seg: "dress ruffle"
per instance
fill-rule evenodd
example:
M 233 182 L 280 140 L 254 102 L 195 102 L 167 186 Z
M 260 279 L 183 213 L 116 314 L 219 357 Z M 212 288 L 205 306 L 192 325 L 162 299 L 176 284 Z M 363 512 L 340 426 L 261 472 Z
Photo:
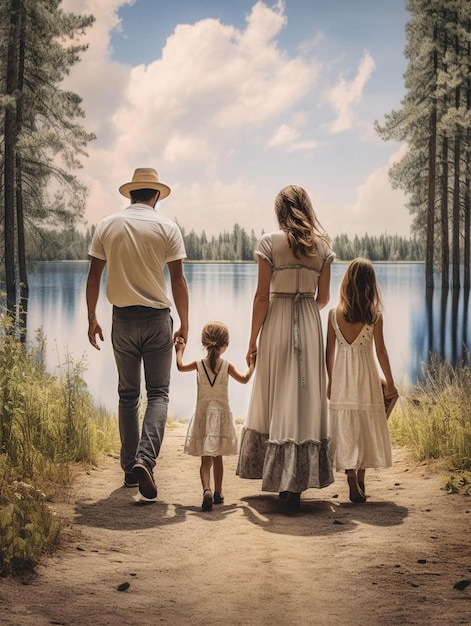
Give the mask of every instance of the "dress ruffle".
M 262 434 L 257 431 L 243 427 L 242 431 L 239 456 L 236 474 L 242 478 L 251 479 L 260 479 L 263 475 L 263 468 L 268 439 L 268 434 Z
M 184 448 L 184 452 L 193 456 L 223 456 L 236 455 L 238 446 L 236 433 L 231 412 L 222 408 L 215 401 L 210 401 L 203 416 L 201 414 L 195 413 L 192 418 L 189 425 Z
M 322 441 L 306 440 L 298 443 L 293 440 L 269 441 L 267 434 L 263 434 L 251 429 L 244 428 L 241 437 L 241 444 L 237 474 L 243 478 L 257 479 L 262 478 L 262 490 L 272 492 L 288 491 L 293 492 L 301 492 L 309 488 L 323 488 L 333 483 L 334 478 L 330 453 L 330 439 L 326 438 Z

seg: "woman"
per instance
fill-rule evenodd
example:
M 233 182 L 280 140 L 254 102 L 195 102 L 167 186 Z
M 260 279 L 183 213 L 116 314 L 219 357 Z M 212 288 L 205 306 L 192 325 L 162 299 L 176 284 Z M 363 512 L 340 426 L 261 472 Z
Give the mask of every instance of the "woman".
M 301 492 L 309 488 L 321 488 L 333 483 L 333 472 L 327 433 L 327 414 L 326 381 L 322 330 L 319 310 L 327 305 L 330 295 L 330 265 L 335 256 L 314 213 L 308 194 L 300 187 L 292 185 L 281 190 L 275 200 L 275 208 L 280 230 L 263 236 L 256 251 L 258 263 L 258 283 L 253 306 L 251 335 L 247 357 L 257 352 L 257 365 L 247 421 L 242 434 L 237 474 L 243 478 L 262 478 L 262 490 L 276 492 L 287 501 L 290 509 L 299 509 Z M 257 351 L 257 339 L 260 333 L 259 345 Z

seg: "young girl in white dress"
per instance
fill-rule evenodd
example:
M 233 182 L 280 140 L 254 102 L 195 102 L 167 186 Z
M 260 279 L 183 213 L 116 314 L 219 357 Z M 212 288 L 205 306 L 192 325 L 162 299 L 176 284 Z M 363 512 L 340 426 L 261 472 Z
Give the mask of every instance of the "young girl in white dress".
M 349 487 L 351 502 L 365 502 L 365 469 L 392 466 L 392 452 L 385 410 L 382 385 L 379 372 L 374 358 L 373 345 L 386 381 L 384 396 L 388 398 L 395 397 L 398 393 L 394 383 L 387 350 L 384 342 L 381 297 L 373 265 L 367 259 L 355 259 L 349 265 L 341 283 L 338 307 L 329 311 L 326 350 L 326 362 L 328 378 L 327 396 L 330 400 L 330 432 L 334 465 L 337 471 L 345 470 Z
M 221 504 L 225 501 L 222 492 L 223 470 L 223 455 L 237 455 L 237 437 L 228 398 L 228 376 L 245 385 L 250 379 L 255 368 L 255 355 L 250 359 L 249 368 L 242 375 L 233 364 L 221 358 L 229 343 L 229 333 L 227 328 L 222 322 L 210 322 L 204 326 L 202 333 L 202 345 L 208 351 L 205 359 L 184 364 L 182 360 L 185 344 L 183 338 L 177 338 L 175 343 L 177 367 L 180 372 L 197 371 L 197 402 L 195 411 L 189 425 L 184 450 L 187 454 L 201 457 L 200 475 L 203 489 L 202 511 L 211 511 L 214 504 Z M 214 498 L 210 485 L 211 467 L 214 473 Z

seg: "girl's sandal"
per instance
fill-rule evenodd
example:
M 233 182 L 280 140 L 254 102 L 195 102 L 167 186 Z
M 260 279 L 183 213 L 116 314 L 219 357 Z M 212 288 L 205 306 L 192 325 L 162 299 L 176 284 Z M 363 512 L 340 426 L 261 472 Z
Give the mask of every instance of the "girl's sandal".
M 349 487 L 349 492 L 350 490 L 349 497 L 350 501 L 354 503 L 364 503 L 366 500 L 366 498 L 362 491 L 359 488 L 358 482 L 356 476 L 347 476 L 347 480 Z
M 221 493 L 217 492 L 215 492 L 213 502 L 214 500 L 214 504 L 223 504 L 224 502 L 224 497 Z
M 204 490 L 203 495 L 202 510 L 205 511 L 211 511 L 213 507 L 213 497 L 211 489 L 210 490 L 209 488 Z

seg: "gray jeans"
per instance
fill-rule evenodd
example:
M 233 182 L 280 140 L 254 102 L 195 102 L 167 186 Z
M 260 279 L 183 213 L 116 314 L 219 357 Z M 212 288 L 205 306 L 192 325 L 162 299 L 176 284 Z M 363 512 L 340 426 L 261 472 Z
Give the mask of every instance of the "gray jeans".
M 143 459 L 151 470 L 155 465 L 162 443 L 167 417 L 169 381 L 173 350 L 173 322 L 168 309 L 158 309 L 140 306 L 113 307 L 112 342 L 118 372 L 119 414 L 119 426 L 121 442 L 121 468 L 130 473 L 137 457 Z M 139 436 L 139 414 L 141 394 L 141 377 L 143 363 L 147 396 L 147 405 L 143 419 L 141 436 Z

